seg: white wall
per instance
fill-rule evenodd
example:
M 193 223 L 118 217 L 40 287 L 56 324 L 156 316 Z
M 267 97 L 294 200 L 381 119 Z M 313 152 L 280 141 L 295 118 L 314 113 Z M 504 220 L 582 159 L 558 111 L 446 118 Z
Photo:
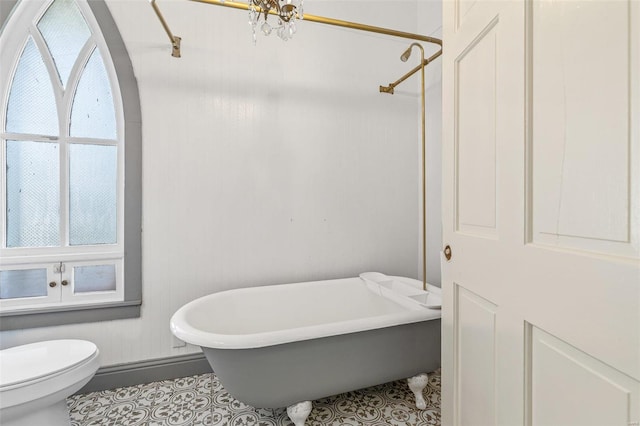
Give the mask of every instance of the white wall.
M 143 315 L 138 319 L 3 332 L 0 344 L 4 347 L 45 339 L 69 337 L 92 339 L 101 349 L 103 366 L 197 351 L 195 347 L 173 348 L 168 323 L 173 312 L 187 301 L 212 292 L 239 287 L 351 276 L 367 270 L 416 277 L 421 269 L 419 250 L 419 88 L 416 76 L 393 96 L 378 93 L 378 86 L 393 81 L 412 67 L 398 60 L 409 41 L 303 22 L 294 40 L 285 43 L 274 37 L 260 37 L 254 48 L 245 12 L 179 0 L 161 0 L 159 4 L 172 30 L 182 38 L 182 59 L 171 58 L 168 41 L 148 2 L 106 0 L 132 59 L 140 90 L 143 133 Z M 417 1 L 316 1 L 307 1 L 305 12 L 416 32 Z M 429 100 L 440 96 L 430 91 Z

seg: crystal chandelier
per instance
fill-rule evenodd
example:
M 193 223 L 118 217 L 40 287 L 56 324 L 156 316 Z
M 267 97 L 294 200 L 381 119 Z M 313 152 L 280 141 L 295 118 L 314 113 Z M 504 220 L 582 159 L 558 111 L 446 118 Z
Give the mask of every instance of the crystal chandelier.
M 252 28 L 254 44 L 257 42 L 257 29 L 259 25 L 260 30 L 265 36 L 269 36 L 274 29 L 282 40 L 286 41 L 293 37 L 296 31 L 295 19 L 303 19 L 303 0 L 248 0 L 249 6 L 249 23 Z M 272 10 L 277 16 L 277 26 L 272 26 L 268 21 L 268 15 Z

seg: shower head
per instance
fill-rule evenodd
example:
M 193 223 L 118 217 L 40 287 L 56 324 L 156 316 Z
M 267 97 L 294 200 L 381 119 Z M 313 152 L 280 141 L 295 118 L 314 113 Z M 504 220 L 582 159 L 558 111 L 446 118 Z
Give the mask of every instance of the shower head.
M 404 51 L 400 58 L 402 60 L 400 61 L 406 62 L 409 58 L 411 54 L 411 51 L 413 46 L 412 45 Z

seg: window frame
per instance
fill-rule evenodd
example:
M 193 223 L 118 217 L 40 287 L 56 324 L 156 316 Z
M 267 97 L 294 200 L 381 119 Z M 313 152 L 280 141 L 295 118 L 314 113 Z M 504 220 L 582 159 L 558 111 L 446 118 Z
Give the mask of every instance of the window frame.
M 117 142 L 119 159 L 118 184 L 125 188 L 118 192 L 118 203 L 117 244 L 108 246 L 113 250 L 106 251 L 104 246 L 58 247 L 59 253 L 49 257 L 47 248 L 5 248 L 21 258 L 4 258 L 0 260 L 0 266 L 11 265 L 50 259 L 52 264 L 61 261 L 71 266 L 84 260 L 89 253 L 99 263 L 103 260 L 119 257 L 124 259 L 124 267 L 121 262 L 116 270 L 125 278 L 120 300 L 97 300 L 91 297 L 79 297 L 78 301 L 54 306 L 12 310 L 0 310 L 0 330 L 34 327 L 139 317 L 142 291 L 141 274 L 141 114 L 137 84 L 130 59 L 116 25 L 104 1 L 89 1 L 80 0 L 75 1 L 92 31 L 92 35 L 81 51 L 83 58 L 80 64 L 86 64 L 94 50 L 87 47 L 93 43 L 100 52 L 112 87 L 112 94 L 117 116 Z M 50 5 L 52 0 L 18 2 L 10 11 L 0 7 L 0 42 L 5 43 L 13 26 L 29 24 L 34 27 Z M 12 41 L 14 64 L 9 71 L 3 71 L 0 82 L 3 115 L 0 119 L 5 120 L 11 80 L 26 38 L 21 38 L 18 42 Z M 57 102 L 66 102 L 63 110 L 70 115 L 59 120 L 69 123 L 71 111 L 70 103 L 73 99 L 78 83 L 77 77 L 74 82 L 69 81 L 63 98 L 58 97 Z M 59 136 L 60 145 L 94 139 L 69 137 L 69 129 L 64 129 L 61 121 L 58 128 L 65 130 Z M 66 243 L 68 239 L 65 225 L 61 229 L 62 239 Z M 68 191 L 61 187 L 65 194 L 61 202 L 68 206 Z M 2 214 L 6 214 L 5 197 L 3 187 Z M 61 174 L 67 174 L 69 168 L 60 163 Z M 54 61 L 50 57 L 43 60 L 51 61 L 50 68 Z M 70 290 L 60 288 L 61 294 Z M 59 86 L 54 85 L 53 90 L 59 90 Z M 8 19 L 14 14 L 16 19 Z M 5 140 L 15 140 L 7 136 Z M 32 36 L 35 44 L 37 37 Z M 2 46 L 3 51 L 9 47 Z

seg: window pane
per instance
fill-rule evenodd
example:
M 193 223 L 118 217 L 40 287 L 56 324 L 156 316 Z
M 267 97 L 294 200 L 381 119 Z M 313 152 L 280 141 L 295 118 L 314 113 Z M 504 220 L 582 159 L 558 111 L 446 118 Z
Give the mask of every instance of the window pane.
M 77 6 L 73 0 L 55 0 L 38 23 L 38 28 L 42 34 L 47 44 L 56 65 L 63 86 L 66 86 L 72 68 L 80 51 L 90 36 L 91 32 Z
M 7 210 L 7 247 L 59 246 L 60 242 L 59 231 L 59 211 L 60 205 L 59 176 L 59 148 L 57 143 L 32 142 L 28 141 L 7 141 L 6 148 L 7 168 L 6 172 Z
M 72 110 L 71 120 L 70 135 L 74 137 L 87 137 L 109 139 L 116 139 L 116 126 L 114 104 L 111 89 L 104 64 L 98 49 L 95 49 L 86 65 L 75 93 Z
M 71 144 L 69 173 L 70 179 L 69 199 L 70 205 L 70 232 L 69 237 L 71 245 L 100 244 L 111 244 L 116 243 L 116 217 L 117 207 L 116 203 L 117 169 L 117 147 L 111 146 L 76 144 Z
M 42 58 L 33 40 L 29 37 L 26 46 L 18 63 L 11 87 L 7 109 L 6 128 L 8 132 L 44 135 L 59 135 L 58 119 L 55 99 L 49 75 Z
M 18 270 L 0 271 L 0 299 L 47 296 L 47 269 Z
M 78 293 L 102 291 L 116 291 L 116 270 L 115 265 L 99 265 L 97 266 L 90 266 L 74 267 L 74 293 Z

